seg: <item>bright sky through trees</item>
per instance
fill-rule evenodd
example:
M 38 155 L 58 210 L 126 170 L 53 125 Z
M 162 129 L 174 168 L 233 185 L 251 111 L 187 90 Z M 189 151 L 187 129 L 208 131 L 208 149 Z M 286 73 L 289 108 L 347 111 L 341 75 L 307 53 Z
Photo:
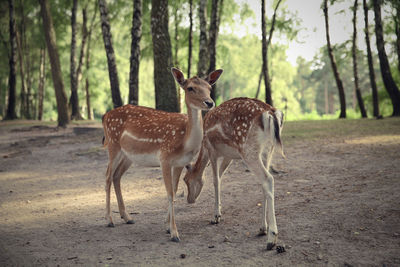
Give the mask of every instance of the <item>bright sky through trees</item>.
M 272 42 L 275 43 L 280 43 L 288 45 L 287 55 L 289 61 L 295 66 L 297 57 L 301 56 L 307 60 L 312 60 L 317 51 L 326 44 L 324 19 L 321 7 L 322 0 L 286 0 L 279 9 L 286 6 L 291 13 L 296 13 L 300 21 L 300 26 L 301 30 L 296 40 L 288 42 L 278 31 Z M 355 2 L 347 0 L 341 3 L 337 3 L 329 7 L 331 30 L 331 40 L 332 44 L 341 43 L 351 39 L 352 33 L 352 16 L 351 7 Z M 236 32 L 240 37 L 250 33 L 261 37 L 261 28 L 260 24 L 261 18 L 260 0 L 235 0 L 241 5 L 247 3 L 251 9 L 255 13 L 255 17 L 249 18 L 241 25 L 238 28 Z M 358 17 L 357 24 L 359 29 L 363 29 L 364 26 L 362 5 L 359 5 Z M 358 30 L 358 45 L 359 49 L 365 49 L 364 31 Z M 267 1 L 267 16 L 271 18 L 273 11 L 272 5 L 274 1 Z M 369 12 L 370 21 L 373 17 L 373 11 Z M 375 46 L 375 39 L 370 42 Z M 277 11 L 279 16 L 280 10 Z

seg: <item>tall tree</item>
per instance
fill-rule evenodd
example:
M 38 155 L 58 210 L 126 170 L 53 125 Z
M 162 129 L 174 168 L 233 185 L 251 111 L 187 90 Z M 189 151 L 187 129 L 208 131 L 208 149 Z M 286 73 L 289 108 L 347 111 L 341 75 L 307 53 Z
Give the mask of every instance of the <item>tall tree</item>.
M 276 17 L 276 13 L 279 6 L 281 2 L 281 0 L 278 1 L 274 10 L 274 13 L 272 18 L 271 25 L 269 33 L 268 42 L 267 40 L 266 33 L 266 29 L 265 6 L 265 0 L 261 0 L 261 16 L 262 22 L 261 20 L 262 26 L 262 60 L 263 58 L 262 70 L 264 79 L 265 89 L 265 100 L 267 104 L 273 105 L 272 94 L 271 83 L 269 75 L 268 64 L 268 49 L 271 42 L 273 33 L 274 32 Z
M 91 107 L 90 102 L 90 98 L 89 81 L 88 74 L 90 66 L 90 48 L 92 32 L 94 27 L 94 22 L 97 14 L 97 10 L 96 5 L 95 5 L 93 17 L 92 17 L 87 39 L 88 39 L 87 49 L 86 54 L 86 73 L 85 88 L 86 96 L 87 112 L 87 116 L 88 120 L 92 119 Z M 85 23 L 83 27 L 86 27 Z
M 192 43 L 193 21 L 193 0 L 189 0 L 189 25 L 188 44 L 188 69 L 187 73 L 188 73 L 187 77 L 191 77 L 191 73 L 192 55 Z
M 41 47 L 43 48 L 40 48 L 40 57 L 39 72 L 39 76 L 38 95 L 38 120 L 40 120 L 41 121 L 43 117 L 43 104 L 44 96 L 45 76 L 45 57 L 46 53 L 45 52 L 45 48 Z
M 71 34 L 70 67 L 70 78 L 71 94 L 70 98 L 71 112 L 71 120 L 77 120 L 82 119 L 79 110 L 78 86 L 77 81 L 76 57 L 76 40 L 77 28 L 76 17 L 78 2 L 77 0 L 73 0 L 73 3 L 71 13 Z
M 21 86 L 20 99 L 20 116 L 30 120 L 30 112 L 29 101 L 26 83 L 27 79 L 26 78 L 26 71 L 25 67 L 27 58 L 24 52 L 26 41 L 26 28 L 24 8 L 21 2 L 18 9 L 20 18 L 21 18 L 19 27 L 16 27 L 16 36 L 18 55 L 19 66 Z
M 82 70 L 84 62 L 86 48 L 86 44 L 88 36 L 87 23 L 87 7 L 82 8 L 82 17 L 83 21 L 82 26 L 82 37 L 80 49 L 78 62 L 78 66 L 76 72 L 76 88 L 80 89 L 79 88 L 82 77 Z M 83 118 L 79 112 L 80 119 L 84 119 Z
M 198 13 L 200 26 L 199 47 L 199 56 L 197 68 L 197 75 L 200 77 L 206 77 L 207 73 L 207 67 L 209 60 L 209 55 L 207 46 L 208 42 L 207 29 L 207 19 L 206 21 L 207 15 L 206 16 L 207 6 L 207 0 L 200 0 Z
M 373 0 L 373 5 L 375 17 L 375 32 L 380 66 L 382 78 L 386 89 L 391 99 L 393 110 L 392 116 L 400 116 L 400 93 L 398 88 L 394 81 L 390 71 L 390 67 L 384 45 L 384 41 L 381 17 L 381 0 Z
M 355 90 L 357 98 L 357 100 L 360 110 L 363 119 L 367 117 L 367 115 L 359 86 L 359 80 L 357 66 L 357 43 L 356 45 L 357 37 L 357 28 L 356 24 L 357 22 L 357 18 L 358 0 L 354 0 L 353 13 L 353 30 L 352 47 L 353 67 L 354 80 Z
M 400 73 L 400 2 L 396 0 L 392 0 L 391 3 L 395 10 L 394 20 L 394 24 L 396 37 L 395 45 L 397 54 L 397 58 L 398 62 L 397 65 L 399 73 Z
M 51 66 L 52 77 L 55 91 L 57 106 L 58 116 L 58 126 L 62 127 L 66 127 L 69 122 L 68 110 L 67 103 L 67 97 L 64 88 L 62 77 L 61 67 L 60 63 L 59 56 L 56 44 L 56 39 L 55 32 L 48 2 L 48 0 L 39 0 L 41 8 L 41 14 L 43 19 L 43 23 L 46 41 L 47 48 L 50 60 Z
M 209 67 L 207 73 L 210 73 L 216 69 L 216 48 L 219 29 L 219 24 L 220 18 L 222 14 L 222 8 L 223 0 L 212 0 L 211 13 L 209 33 L 208 47 L 209 57 Z M 216 90 L 216 85 L 214 84 L 210 95 L 211 97 L 215 102 L 217 94 Z M 220 12 L 218 15 L 218 10 L 220 10 Z
M 129 80 L 129 104 L 138 105 L 139 95 L 139 75 L 140 53 L 140 43 L 142 32 L 142 0 L 134 0 L 133 7 L 133 12 L 132 25 L 131 36 L 132 40 L 131 45 L 130 67 Z
M 154 78 L 156 101 L 156 108 L 162 110 L 173 112 L 180 112 L 177 97 L 177 93 L 174 79 L 170 71 L 172 64 L 171 42 L 168 30 L 168 0 L 152 0 L 151 19 L 151 28 L 153 48 L 154 66 Z
M 346 118 L 346 107 L 345 94 L 342 80 L 341 80 L 337 67 L 335 59 L 333 54 L 333 50 L 330 42 L 329 25 L 328 7 L 327 0 L 324 0 L 323 5 L 323 9 L 325 21 L 325 26 L 327 43 L 328 53 L 330 59 L 333 72 L 337 86 L 339 94 L 341 112 L 340 113 L 339 118 Z
M 122 100 L 120 94 L 119 82 L 117 68 L 116 64 L 115 55 L 112 43 L 112 37 L 110 29 L 110 26 L 108 18 L 108 11 L 105 0 L 98 0 L 99 7 L 100 11 L 101 25 L 103 40 L 106 52 L 108 67 L 110 83 L 113 104 L 115 108 L 123 105 Z
M 364 18 L 365 29 L 364 29 L 366 45 L 367 47 L 367 55 L 369 71 L 369 75 L 372 93 L 373 107 L 373 116 L 377 118 L 380 116 L 379 107 L 378 94 L 376 82 L 374 69 L 372 55 L 370 41 L 369 32 L 368 11 L 368 6 L 366 0 L 363 0 Z
M 16 52 L 17 48 L 16 39 L 16 31 L 15 24 L 14 9 L 14 5 L 13 0 L 8 0 L 9 8 L 9 24 L 10 44 L 10 48 L 11 52 L 9 58 L 9 71 L 8 94 L 8 100 L 7 111 L 5 119 L 10 120 L 17 118 L 16 111 Z

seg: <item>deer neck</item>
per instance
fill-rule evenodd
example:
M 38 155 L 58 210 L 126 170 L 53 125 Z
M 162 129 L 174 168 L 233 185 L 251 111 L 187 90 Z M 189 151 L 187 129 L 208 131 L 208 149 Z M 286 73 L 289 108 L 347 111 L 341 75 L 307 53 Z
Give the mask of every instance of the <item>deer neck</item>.
M 203 135 L 203 123 L 202 119 L 201 112 L 200 110 L 191 108 L 190 105 L 187 105 L 188 109 L 187 108 L 188 116 L 188 123 L 186 127 L 185 139 L 185 151 L 198 150 L 200 147 Z

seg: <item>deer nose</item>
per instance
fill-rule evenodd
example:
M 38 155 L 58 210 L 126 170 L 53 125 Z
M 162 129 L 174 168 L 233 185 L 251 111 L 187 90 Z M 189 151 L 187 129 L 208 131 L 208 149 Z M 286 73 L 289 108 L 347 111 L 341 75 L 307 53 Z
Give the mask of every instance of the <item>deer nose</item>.
M 214 102 L 212 101 L 207 100 L 203 102 L 205 103 L 207 107 L 211 109 L 213 106 L 214 108 Z

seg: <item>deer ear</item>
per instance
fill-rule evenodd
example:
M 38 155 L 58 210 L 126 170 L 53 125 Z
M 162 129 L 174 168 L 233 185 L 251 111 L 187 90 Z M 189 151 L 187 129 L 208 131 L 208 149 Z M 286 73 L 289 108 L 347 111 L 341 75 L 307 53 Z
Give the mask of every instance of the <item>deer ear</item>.
M 213 85 L 219 78 L 223 71 L 222 69 L 217 69 L 219 70 L 216 70 L 210 73 L 206 79 L 207 82 L 211 85 Z
M 176 81 L 178 82 L 181 87 L 183 87 L 185 82 L 186 82 L 186 78 L 185 80 L 183 73 L 178 69 L 173 67 L 172 69 L 171 67 L 171 72 Z

